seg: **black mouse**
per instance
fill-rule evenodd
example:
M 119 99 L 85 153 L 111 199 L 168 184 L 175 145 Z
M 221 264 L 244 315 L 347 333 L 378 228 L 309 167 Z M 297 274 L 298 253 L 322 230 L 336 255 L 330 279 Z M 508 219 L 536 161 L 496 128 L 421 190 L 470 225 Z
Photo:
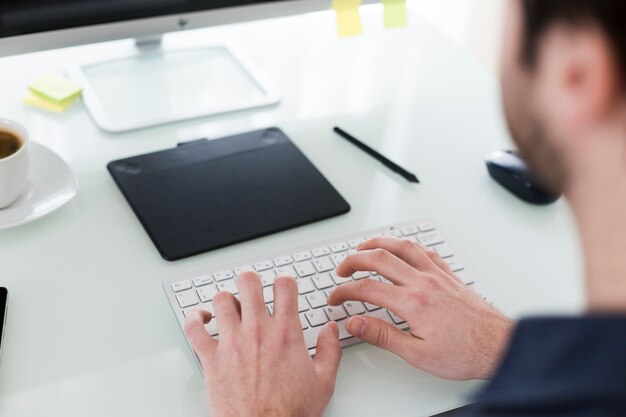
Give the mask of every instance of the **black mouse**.
M 531 204 L 540 205 L 545 205 L 550 204 L 559 199 L 560 194 L 549 191 L 531 172 L 526 163 L 517 151 L 497 151 L 487 156 L 486 161 L 487 168 L 490 175 L 493 179 L 506 189 L 521 199 Z

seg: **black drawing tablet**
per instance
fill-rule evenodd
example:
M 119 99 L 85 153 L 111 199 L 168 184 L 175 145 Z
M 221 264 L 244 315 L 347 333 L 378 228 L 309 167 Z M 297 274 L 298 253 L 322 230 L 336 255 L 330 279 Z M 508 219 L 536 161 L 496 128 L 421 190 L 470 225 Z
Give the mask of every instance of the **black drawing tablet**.
M 270 128 L 209 141 L 202 140 L 180 145 L 176 148 L 115 161 L 108 163 L 109 171 L 163 258 L 167 260 L 175 260 L 345 213 L 350 210 L 350 206 L 326 179 L 279 128 Z

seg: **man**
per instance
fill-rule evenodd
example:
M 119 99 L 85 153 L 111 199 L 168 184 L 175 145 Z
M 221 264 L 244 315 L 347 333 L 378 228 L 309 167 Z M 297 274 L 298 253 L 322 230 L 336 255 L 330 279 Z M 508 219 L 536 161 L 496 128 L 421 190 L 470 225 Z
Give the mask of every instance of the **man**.
M 564 191 L 577 221 L 586 258 L 587 314 L 578 318 L 539 318 L 523 320 L 516 325 L 465 287 L 433 252 L 419 245 L 390 238 L 376 238 L 363 244 L 337 268 L 338 275 L 346 277 L 359 270 L 375 270 L 393 282 L 394 286 L 370 280 L 347 283 L 336 289 L 327 300 L 332 306 L 353 299 L 387 307 L 410 323 L 411 333 L 404 333 L 374 318 L 352 317 L 346 327 L 351 334 L 398 355 L 417 368 L 451 379 L 493 378 L 470 411 L 470 416 L 626 416 L 626 2 L 615 0 L 510 0 L 507 14 L 502 77 L 503 102 L 512 135 L 534 170 L 550 187 Z M 336 324 L 330 323 L 320 332 L 316 357 L 312 360 L 306 351 L 298 318 L 296 284 L 290 277 L 276 279 L 274 316 L 265 313 L 260 280 L 253 272 L 239 276 L 240 301 L 223 292 L 213 300 L 220 327 L 220 341 L 211 339 L 202 325 L 210 319 L 210 313 L 191 313 L 184 329 L 203 366 L 212 417 L 288 416 L 319 417 L 332 396 L 341 353 Z

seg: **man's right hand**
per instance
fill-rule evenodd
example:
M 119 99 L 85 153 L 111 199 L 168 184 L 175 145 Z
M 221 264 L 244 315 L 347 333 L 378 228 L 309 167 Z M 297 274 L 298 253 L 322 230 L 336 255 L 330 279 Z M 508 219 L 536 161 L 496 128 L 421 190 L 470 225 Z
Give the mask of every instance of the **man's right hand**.
M 388 350 L 398 355 L 414 366 L 437 376 L 452 380 L 485 379 L 491 376 L 498 364 L 507 344 L 513 325 L 512 321 L 482 298 L 455 276 L 447 264 L 431 249 L 407 240 L 380 237 L 369 240 L 358 247 L 358 252 L 346 258 L 336 271 L 339 276 L 348 277 L 357 271 L 375 271 L 389 280 L 393 285 L 369 279 L 343 284 L 333 291 L 328 300 L 329 305 L 338 305 L 346 301 L 365 301 L 388 309 L 407 321 L 411 333 L 406 333 L 381 320 L 364 316 L 353 316 L 347 324 L 348 332 L 366 342 Z

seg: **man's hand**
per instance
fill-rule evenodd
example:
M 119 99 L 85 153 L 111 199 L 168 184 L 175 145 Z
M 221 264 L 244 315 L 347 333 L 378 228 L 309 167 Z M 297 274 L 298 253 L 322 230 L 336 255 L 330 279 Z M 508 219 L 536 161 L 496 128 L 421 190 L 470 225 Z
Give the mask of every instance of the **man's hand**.
M 341 285 L 330 296 L 327 302 L 331 305 L 338 305 L 346 301 L 363 301 L 387 308 L 408 322 L 410 335 L 378 319 L 361 316 L 351 317 L 347 324 L 348 332 L 364 341 L 388 350 L 398 355 L 414 366 L 440 377 L 457 380 L 488 378 L 495 369 L 506 346 L 512 326 L 512 321 L 493 307 L 469 288 L 454 275 L 449 267 L 433 250 L 411 241 L 392 238 L 375 238 L 360 245 L 357 253 L 347 257 L 337 269 L 338 276 L 348 277 L 357 271 L 376 271 L 396 285 L 366 279 Z
M 274 284 L 274 311 L 272 317 L 267 313 L 263 297 L 261 281 L 255 272 L 245 272 L 238 277 L 237 282 L 240 295 L 239 302 L 231 293 L 218 293 L 213 302 L 218 323 L 219 341 L 211 338 L 203 326 L 211 320 L 211 313 L 197 310 L 190 313 L 185 324 L 185 332 L 200 361 L 203 370 L 211 414 L 215 417 L 295 416 L 302 417 L 320 417 L 333 394 L 341 353 L 336 322 L 328 323 L 319 334 L 315 360 L 310 357 L 305 345 L 298 313 L 297 286 L 294 278 L 278 277 Z

